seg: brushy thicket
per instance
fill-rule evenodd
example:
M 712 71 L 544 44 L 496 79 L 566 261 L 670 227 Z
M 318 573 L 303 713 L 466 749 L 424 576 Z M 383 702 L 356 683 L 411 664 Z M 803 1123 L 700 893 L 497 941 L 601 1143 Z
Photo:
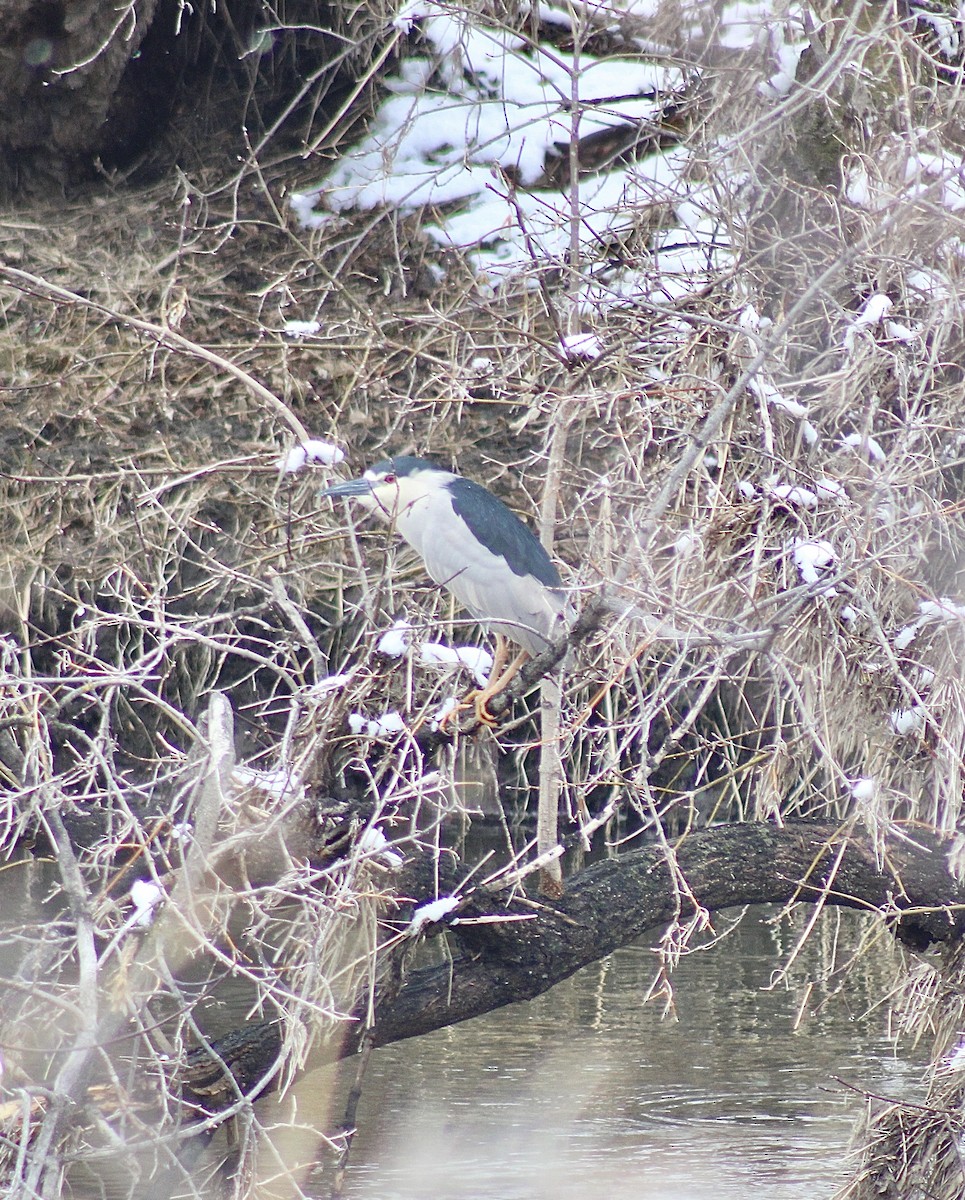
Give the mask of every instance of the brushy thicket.
M 668 299 L 647 239 L 666 211 L 628 213 L 623 245 L 574 262 L 532 265 L 493 294 L 423 233 L 424 214 L 347 213 L 310 232 L 291 218 L 284 197 L 314 179 L 288 161 L 222 184 L 203 179 L 0 220 L 2 261 L 33 277 L 1 277 L 3 363 L 0 763 L 0 828 L 22 900 L 0 950 L 23 984 L 4 993 L 4 1043 L 23 1047 L 7 1069 L 13 1086 L 42 1076 L 53 1094 L 76 1095 L 72 1061 L 103 1074 L 121 1100 L 113 1125 L 144 1173 L 176 1160 L 176 1149 L 141 1126 L 133 1078 L 153 1077 L 152 1114 L 186 1048 L 221 1031 L 204 984 L 227 976 L 252 1015 L 282 1015 L 289 1075 L 329 1038 L 378 972 L 378 945 L 391 943 L 391 862 L 373 834 L 337 824 L 342 803 L 398 845 L 432 844 L 464 807 L 465 760 L 443 751 L 430 764 L 407 733 L 377 739 L 351 734 L 345 717 L 400 711 L 409 731 L 471 680 L 377 653 L 378 639 L 399 615 L 432 640 L 465 640 L 465 621 L 382 529 L 345 530 L 344 513 L 316 500 L 332 470 L 279 474 L 297 425 L 344 447 L 352 471 L 388 453 L 425 452 L 490 485 L 520 512 L 545 518 L 577 605 L 609 586 L 616 614 L 579 652 L 566 683 L 560 747 L 569 815 L 615 800 L 628 829 L 681 833 L 704 820 L 830 815 L 874 839 L 958 828 L 963 782 L 961 527 L 963 452 L 962 222 L 955 133 L 962 75 L 885 8 L 854 24 L 827 6 L 804 82 L 782 99 L 761 97 L 766 55 L 708 52 L 701 62 L 669 18 L 661 34 L 702 78 L 702 108 L 690 136 L 692 178 L 717 199 L 723 255 L 703 286 Z M 3 1109 L 5 1173 L 23 1152 L 37 1184 L 60 1128 L 52 1096 L 37 1090 Z M 653 286 L 621 305 L 576 314 L 566 280 L 626 255 Z M 942 983 L 930 969 L 917 980 L 924 1017 L 939 1028 L 938 1055 L 960 1029 L 954 963 Z M 328 859 L 307 861 L 289 836 L 307 791 L 343 840 Z M 916 1127 L 928 1176 L 899 1179 L 895 1194 L 944 1196 L 953 1171 L 937 1128 Z M 536 726 L 526 718 L 504 735 L 496 775 L 505 792 L 533 765 Z M 260 380 L 293 415 L 288 423 L 242 377 L 129 323 L 130 317 L 172 330 Z M 155 878 L 171 895 L 149 935 L 130 927 L 132 878 Z M 577 322 L 601 339 L 601 356 L 572 361 L 557 340 Z M 865 1177 L 873 1187 L 902 1130 L 883 1116 Z M 115 1050 L 92 1051 L 128 1021 L 143 1034 L 120 1051 L 139 1070 L 119 1075 Z M 960 1084 L 937 1074 L 934 1101 L 947 1113 L 960 1105 Z M 287 1143 L 258 1160 L 262 1180 L 300 1154 Z M 285 321 L 318 313 L 322 326 L 308 339 L 285 336 Z M 96 1172 L 111 1140 L 102 1130 L 84 1137 Z M 58 1038 L 76 1055 L 51 1061 L 44 1051 Z M 26 838 L 53 853 L 16 858 Z

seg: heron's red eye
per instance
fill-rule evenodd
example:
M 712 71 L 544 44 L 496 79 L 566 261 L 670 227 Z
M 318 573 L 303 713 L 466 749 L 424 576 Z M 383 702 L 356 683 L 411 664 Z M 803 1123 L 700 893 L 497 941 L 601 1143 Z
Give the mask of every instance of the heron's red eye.
M 383 482 L 387 484 L 391 484 L 395 483 L 397 478 L 395 474 L 386 474 L 383 478 Z

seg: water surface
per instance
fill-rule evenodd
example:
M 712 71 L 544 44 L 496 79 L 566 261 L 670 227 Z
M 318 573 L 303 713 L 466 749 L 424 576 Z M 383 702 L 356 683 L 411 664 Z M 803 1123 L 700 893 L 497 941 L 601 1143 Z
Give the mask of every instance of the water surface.
M 716 947 L 685 957 L 673 975 L 673 1015 L 665 1017 L 662 998 L 644 1003 L 659 961 L 649 945 L 632 946 L 581 972 L 545 996 L 375 1053 L 367 1074 L 346 1194 L 356 1200 L 571 1200 L 624 1200 L 746 1200 L 753 1191 L 767 1200 L 810 1200 L 829 1195 L 848 1177 L 848 1143 L 863 1100 L 836 1079 L 882 1094 L 917 1095 L 922 1066 L 898 1055 L 886 1035 L 886 1009 L 875 1006 L 897 964 L 887 947 L 863 962 L 832 999 L 833 986 L 806 987 L 807 976 L 827 967 L 867 930 L 864 917 L 828 912 L 792 971 L 791 986 L 769 986 L 798 936 L 771 911 L 757 910 Z

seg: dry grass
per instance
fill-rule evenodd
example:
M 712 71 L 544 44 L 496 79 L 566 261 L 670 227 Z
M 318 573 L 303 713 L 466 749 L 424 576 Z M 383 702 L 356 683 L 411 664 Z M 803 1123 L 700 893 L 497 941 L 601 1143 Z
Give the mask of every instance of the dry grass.
M 486 482 L 525 513 L 556 505 L 556 549 L 576 598 L 611 591 L 664 623 L 617 618 L 582 650 L 567 684 L 562 725 L 568 813 L 617 801 L 627 829 L 685 831 L 693 821 L 832 813 L 876 838 L 917 825 L 956 830 L 963 788 L 962 616 L 925 622 L 907 645 L 896 634 L 919 619 L 919 601 L 960 595 L 963 440 L 961 216 L 940 203 L 939 181 L 912 194 L 903 182 L 910 143 L 870 115 L 883 96 L 924 148 L 946 142 L 958 93 L 909 34 L 881 19 L 868 30 L 837 25 L 813 97 L 763 105 L 754 71 L 701 62 L 711 100 L 694 138 L 708 182 L 742 169 L 748 181 L 722 211 L 736 253 L 707 289 L 676 303 L 631 302 L 593 318 L 606 355 L 574 367 L 557 352 L 557 336 L 574 318 L 565 293 L 522 279 L 493 297 L 478 290 L 464 265 L 435 251 L 415 218 L 369 212 L 309 233 L 289 219 L 283 196 L 306 182 L 288 162 L 239 177 L 232 189 L 199 178 L 149 193 L 106 195 L 85 206 L 6 216 L 0 222 L 2 260 L 78 295 L 72 303 L 7 279 L 2 291 L 2 692 L 0 696 L 0 829 L 9 852 L 29 834 L 54 850 L 43 878 L 74 914 L 56 927 L 31 905 L 4 936 L 18 962 L 22 938 L 42 936 L 4 1000 L 4 1043 L 26 1046 L 10 1075 L 71 1095 L 77 1083 L 50 1049 L 51 1032 L 122 1093 L 123 1138 L 138 1141 L 122 1060 L 162 1080 L 186 1047 L 216 1028 L 196 1008 L 208 980 L 229 978 L 250 1014 L 284 1018 L 286 1074 L 304 1065 L 378 973 L 379 915 L 391 916 L 391 871 L 356 841 L 326 862 L 306 862 L 285 840 L 303 793 L 354 802 L 400 844 L 433 844 L 464 788 L 452 756 L 430 766 L 405 736 L 384 749 L 346 732 L 345 714 L 399 709 L 411 726 L 467 682 L 376 655 L 377 635 L 402 613 L 427 635 L 465 636 L 460 621 L 403 550 L 316 503 L 317 478 L 278 478 L 293 424 L 345 446 L 352 468 L 390 452 L 425 451 Z M 812 184 L 819 171 L 815 113 L 880 182 L 881 206 L 865 209 Z M 154 874 L 169 892 L 193 869 L 196 890 L 139 948 L 124 933 L 131 873 Z M 130 327 L 128 317 L 167 327 L 250 373 L 293 414 L 288 422 L 241 378 Z M 843 349 L 846 326 L 876 292 L 892 299 L 891 318 L 915 332 L 906 342 L 874 325 Z M 794 561 L 795 540 L 831 543 L 835 557 L 820 585 L 804 584 Z M 9 1168 L 20 1151 L 43 1177 L 21 1112 L 4 1111 Z M 279 792 L 232 773 L 231 755 L 292 778 Z M 129 1020 L 141 1031 L 136 1050 L 108 1051 L 105 1035 Z M 236 725 L 214 730 L 206 726 L 213 692 L 229 697 Z M 502 778 L 535 735 L 527 722 L 507 736 Z M 284 321 L 319 317 L 323 327 L 308 341 L 285 338 Z M 566 463 L 558 494 L 542 493 L 553 446 Z M 864 62 L 872 98 L 851 94 L 849 63 Z M 920 707 L 921 722 L 896 738 L 890 715 Z M 930 1145 L 931 1132 L 903 1113 L 902 1136 Z M 806 419 L 768 401 L 768 385 L 807 409 Z M 43 1093 L 39 1137 L 61 1136 Z M 344 690 L 312 690 L 328 673 L 352 675 Z M 778 484 L 811 489 L 813 508 L 778 492 Z M 179 823 L 190 809 L 197 840 L 186 850 Z M 173 1171 L 174 1152 L 152 1143 L 138 1161 L 159 1154 Z M 959 1103 L 936 1081 L 936 1110 Z M 706 444 L 698 441 L 710 415 L 720 426 Z M 932 1174 L 927 1195 L 951 1195 Z M 208 848 L 197 831 L 207 811 Z

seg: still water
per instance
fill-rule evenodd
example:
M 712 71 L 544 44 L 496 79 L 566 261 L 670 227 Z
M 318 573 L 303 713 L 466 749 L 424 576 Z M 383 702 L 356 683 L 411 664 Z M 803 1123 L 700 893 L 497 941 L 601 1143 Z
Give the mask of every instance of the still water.
M 537 1000 L 374 1053 L 367 1075 L 345 1195 L 356 1200 L 593 1200 L 745 1200 L 754 1191 L 764 1200 L 814 1200 L 832 1195 L 848 1176 L 848 1145 L 863 1100 L 837 1080 L 883 1095 L 918 1097 L 923 1067 L 887 1040 L 885 1008 L 874 1005 L 893 980 L 897 953 L 883 946 L 858 966 L 847 981 L 805 987 L 857 943 L 867 924 L 854 914 L 827 913 L 792 969 L 790 983 L 770 983 L 796 942 L 797 932 L 772 911 L 755 910 L 718 946 L 686 956 L 673 973 L 674 1014 L 665 1017 L 663 999 L 643 1003 L 659 963 L 649 945 L 632 946 L 585 970 Z

